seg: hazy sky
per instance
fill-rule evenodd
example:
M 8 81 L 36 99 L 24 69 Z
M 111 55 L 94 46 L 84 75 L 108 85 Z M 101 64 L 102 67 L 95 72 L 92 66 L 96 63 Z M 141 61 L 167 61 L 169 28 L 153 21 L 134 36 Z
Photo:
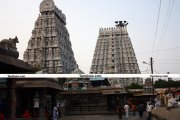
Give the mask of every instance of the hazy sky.
M 142 64 L 142 61 L 150 62 L 149 61 L 152 54 L 153 45 L 154 39 L 155 41 L 155 48 L 153 53 L 154 63 L 154 68 L 155 72 L 161 73 L 165 73 L 169 72 L 174 73 L 180 73 L 180 21 L 180 0 L 174 0 L 174 2 L 171 14 L 164 39 L 160 40 L 163 29 L 163 25 L 165 24 L 167 14 L 168 6 L 170 0 L 162 0 L 161 9 L 159 19 L 159 25 L 157 31 L 157 36 L 155 40 L 155 34 L 156 29 L 157 17 L 159 6 L 159 0 L 54 0 L 57 7 L 66 15 L 67 21 L 67 28 L 69 32 L 73 50 L 75 55 L 75 58 L 79 66 L 85 73 L 89 73 L 95 47 L 98 36 L 99 28 L 102 27 L 115 27 L 115 21 L 125 20 L 129 22 L 128 29 L 129 36 L 131 39 L 136 55 L 140 69 L 144 73 L 150 73 L 150 66 L 146 64 Z M 1 0 L 0 7 L 0 40 L 6 38 L 13 38 L 17 35 L 19 39 L 18 50 L 20 53 L 20 59 L 24 58 L 23 57 L 23 53 L 27 47 L 27 44 L 31 36 L 31 33 L 34 27 L 34 24 L 39 14 L 39 7 L 41 0 Z M 161 41 L 161 44 L 158 42 Z M 170 5 L 172 5 L 172 1 Z M 159 48 L 158 50 L 155 49 Z

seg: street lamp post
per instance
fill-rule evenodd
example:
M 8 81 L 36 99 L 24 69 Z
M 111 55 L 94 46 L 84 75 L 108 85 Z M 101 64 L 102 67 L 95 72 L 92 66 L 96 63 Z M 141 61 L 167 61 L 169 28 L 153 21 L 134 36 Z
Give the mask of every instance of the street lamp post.
M 150 64 L 144 61 L 142 62 L 145 64 L 147 64 L 151 66 L 151 74 L 153 74 L 153 58 L 151 56 L 150 60 Z M 153 96 L 154 98 L 154 81 L 152 76 L 151 80 L 152 84 L 152 88 Z
M 170 94 L 170 78 L 168 76 L 168 91 Z M 167 74 L 170 74 L 170 72 L 167 72 Z
M 153 58 L 151 56 L 150 60 L 151 64 L 151 74 L 153 74 Z M 154 86 L 153 81 L 154 83 L 153 77 L 152 75 L 152 84 L 153 96 L 154 98 Z

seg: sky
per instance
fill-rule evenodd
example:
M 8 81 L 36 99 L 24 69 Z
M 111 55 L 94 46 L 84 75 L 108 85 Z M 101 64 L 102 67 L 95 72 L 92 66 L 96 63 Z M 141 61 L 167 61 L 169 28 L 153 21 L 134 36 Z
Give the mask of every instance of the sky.
M 77 62 L 81 70 L 88 74 L 89 73 L 96 44 L 99 32 L 99 28 L 114 27 L 115 25 L 114 21 L 128 21 L 127 29 L 134 49 L 141 73 L 150 73 L 150 65 L 141 63 L 144 61 L 149 63 L 151 57 L 153 57 L 154 63 L 153 65 L 154 69 L 154 73 L 167 73 L 167 72 L 179 74 L 180 72 L 180 42 L 179 38 L 180 34 L 180 13 L 179 15 L 180 7 L 180 0 L 162 0 L 161 3 L 158 25 L 156 28 L 157 23 L 160 0 L 54 0 L 56 5 L 66 16 L 67 22 L 66 26 L 69 32 L 70 36 L 70 40 L 72 44 L 72 48 Z M 31 33 L 34 27 L 34 24 L 39 14 L 39 6 L 42 0 L 1 0 L 0 9 L 0 40 L 9 38 L 13 38 L 17 36 L 19 40 L 17 47 L 20 54 L 19 59 L 23 59 L 23 54 L 27 47 L 28 42 L 31 37 Z M 169 3 L 170 3 L 169 12 L 167 12 Z

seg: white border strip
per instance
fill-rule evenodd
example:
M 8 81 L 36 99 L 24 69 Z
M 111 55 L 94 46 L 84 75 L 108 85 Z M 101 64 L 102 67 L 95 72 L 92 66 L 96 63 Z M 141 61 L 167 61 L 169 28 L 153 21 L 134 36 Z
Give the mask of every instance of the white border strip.
M 102 78 L 100 77 L 107 78 L 140 78 L 155 77 L 167 77 L 176 78 L 180 78 L 180 74 L 0 74 L 0 78 L 99 78 L 97 77 Z

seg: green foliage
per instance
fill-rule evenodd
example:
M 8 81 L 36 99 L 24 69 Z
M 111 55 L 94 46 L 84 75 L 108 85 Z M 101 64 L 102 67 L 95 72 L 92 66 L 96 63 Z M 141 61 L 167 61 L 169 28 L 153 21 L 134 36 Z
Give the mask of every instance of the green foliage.
M 40 65 L 36 65 L 34 66 L 33 67 L 32 72 L 35 73 L 41 70 L 41 66 Z
M 166 80 L 159 79 L 159 80 L 155 82 L 155 88 L 167 88 L 168 87 L 167 82 Z
M 155 88 L 162 88 L 175 87 L 177 88 L 180 87 L 180 81 L 168 80 L 170 81 L 160 79 L 159 80 L 155 82 Z
M 136 83 L 131 83 L 131 85 L 126 87 L 126 89 L 143 89 L 143 86 Z

